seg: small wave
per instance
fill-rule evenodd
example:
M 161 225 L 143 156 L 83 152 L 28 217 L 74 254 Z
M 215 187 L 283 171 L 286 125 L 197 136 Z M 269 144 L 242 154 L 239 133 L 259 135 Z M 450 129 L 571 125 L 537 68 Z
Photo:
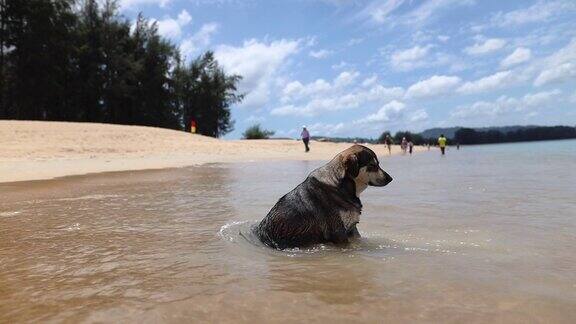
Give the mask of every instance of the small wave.
M 333 253 L 382 253 L 389 254 L 393 251 L 401 252 L 412 251 L 416 251 L 416 249 L 406 249 L 405 246 L 398 242 L 387 238 L 383 235 L 378 233 L 367 233 L 361 232 L 361 237 L 344 246 L 340 246 L 331 244 L 319 244 L 308 247 L 300 248 L 290 248 L 282 250 L 276 250 L 265 246 L 254 233 L 253 228 L 259 222 L 255 221 L 236 221 L 225 224 L 221 227 L 218 234 L 223 240 L 237 244 L 246 244 L 247 248 L 251 247 L 265 248 L 262 250 L 283 254 L 289 257 L 295 257 L 311 255 L 319 255 Z
M 259 252 L 270 253 L 283 255 L 287 257 L 304 257 L 308 256 L 321 257 L 328 255 L 339 254 L 351 257 L 358 255 L 369 257 L 386 258 L 409 254 L 458 254 L 455 250 L 439 245 L 432 246 L 426 245 L 410 244 L 401 240 L 397 240 L 391 239 L 382 233 L 374 232 L 364 232 L 360 231 L 361 237 L 352 241 L 348 244 L 344 246 L 329 244 L 319 244 L 308 247 L 298 248 L 290 248 L 282 250 L 278 250 L 270 248 L 263 244 L 252 229 L 258 224 L 258 221 L 235 221 L 224 225 L 219 230 L 218 235 L 226 241 L 236 244 L 242 249 L 249 249 L 258 248 Z
M 0 212 L 0 217 L 12 217 L 17 215 L 21 213 L 21 211 L 7 211 L 5 212 Z
M 68 201 L 87 200 L 98 200 L 121 197 L 119 195 L 109 194 L 94 194 L 92 195 L 88 195 L 79 197 L 55 199 L 55 201 Z

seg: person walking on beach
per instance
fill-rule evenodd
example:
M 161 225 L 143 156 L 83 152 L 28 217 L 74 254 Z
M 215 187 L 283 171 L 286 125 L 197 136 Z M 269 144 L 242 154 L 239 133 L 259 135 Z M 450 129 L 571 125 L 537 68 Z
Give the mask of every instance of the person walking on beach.
M 303 129 L 301 133 L 301 137 L 305 146 L 305 152 L 309 152 L 310 151 L 309 146 L 310 135 L 305 125 L 304 127 L 303 125 Z
M 443 133 L 442 133 L 438 139 L 438 144 L 441 150 L 441 154 L 444 155 L 445 155 L 446 142 L 447 140 Z
M 408 142 L 409 154 L 412 155 L 414 143 L 413 145 L 413 142 L 411 141 Z
M 386 135 L 385 140 L 385 145 L 387 146 L 389 153 L 390 156 L 391 154 L 391 150 L 392 140 L 390 136 L 391 135 Z

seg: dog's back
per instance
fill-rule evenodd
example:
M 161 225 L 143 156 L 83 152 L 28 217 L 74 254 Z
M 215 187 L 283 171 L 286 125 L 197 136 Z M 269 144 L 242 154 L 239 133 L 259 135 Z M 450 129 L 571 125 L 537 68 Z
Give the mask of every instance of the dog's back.
M 347 232 L 339 215 L 344 211 L 356 208 L 351 204 L 342 200 L 341 193 L 326 186 L 313 177 L 308 177 L 305 181 L 280 199 L 256 228 L 256 233 L 266 245 L 280 249 L 295 247 L 302 247 L 325 242 L 342 243 L 347 241 Z

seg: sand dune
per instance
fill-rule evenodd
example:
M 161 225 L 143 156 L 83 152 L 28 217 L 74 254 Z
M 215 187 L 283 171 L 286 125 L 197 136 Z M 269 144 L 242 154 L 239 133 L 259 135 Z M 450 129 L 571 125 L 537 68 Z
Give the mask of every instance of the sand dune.
M 187 166 L 208 163 L 217 163 L 274 160 L 329 160 L 337 153 L 349 147 L 351 143 L 337 143 L 311 142 L 311 152 L 305 154 L 301 141 L 291 140 L 223 140 L 177 131 L 151 127 L 87 123 L 24 121 L 5 121 L 0 121 L 0 182 L 48 179 L 56 177 L 100 172 L 150 169 Z M 388 153 L 384 145 L 366 145 L 383 157 Z M 396 145 L 393 149 L 393 154 L 400 154 L 400 148 Z

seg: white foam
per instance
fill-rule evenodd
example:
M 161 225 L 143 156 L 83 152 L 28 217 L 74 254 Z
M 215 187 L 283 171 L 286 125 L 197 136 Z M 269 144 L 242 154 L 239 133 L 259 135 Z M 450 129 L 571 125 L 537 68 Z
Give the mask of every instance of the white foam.
M 0 217 L 12 217 L 17 215 L 21 213 L 21 211 L 7 211 L 5 212 L 0 212 Z

